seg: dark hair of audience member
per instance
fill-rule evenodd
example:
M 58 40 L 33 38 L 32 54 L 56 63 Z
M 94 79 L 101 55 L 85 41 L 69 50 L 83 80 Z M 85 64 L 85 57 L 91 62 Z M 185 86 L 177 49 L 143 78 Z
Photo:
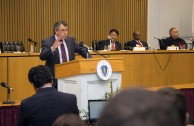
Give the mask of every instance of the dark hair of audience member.
M 74 114 L 64 114 L 60 116 L 55 120 L 55 121 L 52 126 L 85 126 L 85 123 L 84 122 L 78 115 Z
M 166 99 L 160 95 L 153 92 L 141 89 L 130 89 L 123 91 L 112 99 L 110 101 L 105 107 L 97 123 L 98 126 L 181 126 L 179 121 L 179 117 L 177 116 L 177 112 L 171 104 L 166 104 Z
M 29 72 L 28 75 L 29 82 L 33 83 L 34 87 L 39 88 L 42 86 L 47 83 L 52 83 L 53 78 L 49 68 L 47 66 L 39 65 L 39 67 L 32 67 Z
M 169 103 L 173 103 L 172 104 L 177 110 L 181 119 L 182 125 L 183 126 L 185 126 L 186 122 L 187 107 L 187 103 L 185 98 L 183 94 L 178 90 L 174 88 L 168 87 L 164 87 L 166 88 L 162 88 L 155 92 L 159 94 L 160 94 L 165 97 L 168 101 L 168 105 Z

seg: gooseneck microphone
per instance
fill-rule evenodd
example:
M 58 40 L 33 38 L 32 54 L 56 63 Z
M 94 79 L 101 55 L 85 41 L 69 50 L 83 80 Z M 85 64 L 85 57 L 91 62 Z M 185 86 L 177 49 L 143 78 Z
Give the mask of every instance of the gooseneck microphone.
M 7 88 L 9 90 L 14 91 L 14 89 L 9 86 L 9 85 L 4 82 L 1 82 L 1 86 Z
M 161 40 L 161 39 L 155 36 L 154 35 L 154 39 Z
M 113 39 L 109 36 L 106 37 L 111 40 Z
M 30 38 L 28 38 L 28 41 L 34 43 L 34 44 L 38 44 L 38 43 L 34 41 Z
M 107 58 L 107 57 L 101 54 L 92 48 L 91 48 L 84 43 L 85 42 L 81 42 L 80 41 L 79 46 L 82 47 L 89 49 L 93 51 L 97 54 L 105 58 Z
M 102 54 L 101 55 L 98 51 L 94 50 L 91 50 L 93 51 L 99 55 L 105 58 L 108 58 Z
M 87 59 L 93 58 L 92 57 L 88 51 L 90 48 L 90 50 L 92 49 L 83 42 L 79 42 L 79 46 L 83 48 L 83 49 L 87 51 L 86 56 Z
M 37 45 L 38 43 L 34 41 L 30 38 L 28 38 L 28 41 L 34 44 L 34 48 L 31 44 L 32 47 L 30 47 L 31 49 L 30 48 L 31 52 L 36 52 L 37 50 Z
M 7 88 L 7 100 L 2 103 L 5 104 L 14 104 L 15 102 L 10 100 L 10 90 L 13 91 L 14 91 L 9 85 L 4 82 L 1 82 L 1 86 Z

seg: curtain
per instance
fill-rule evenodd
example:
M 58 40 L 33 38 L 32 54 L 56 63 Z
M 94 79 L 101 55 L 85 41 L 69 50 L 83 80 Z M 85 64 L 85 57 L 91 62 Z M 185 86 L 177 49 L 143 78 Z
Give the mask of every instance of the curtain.
M 19 106 L 2 106 L 4 107 L 0 107 L 0 126 L 17 126 L 17 122 L 19 117 Z
M 186 98 L 188 106 L 188 110 L 191 117 L 194 118 L 194 89 L 190 89 L 192 88 L 188 89 L 190 88 L 186 89 L 180 89 L 180 90 Z

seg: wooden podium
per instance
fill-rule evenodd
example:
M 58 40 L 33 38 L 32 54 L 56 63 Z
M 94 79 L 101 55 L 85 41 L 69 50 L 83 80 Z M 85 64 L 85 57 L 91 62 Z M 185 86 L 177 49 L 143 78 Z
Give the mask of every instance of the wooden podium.
M 77 97 L 77 102 L 79 110 L 88 110 L 88 100 L 91 100 L 102 99 L 104 95 L 106 92 L 110 92 L 110 86 L 111 80 L 114 92 L 117 88 L 121 88 L 122 78 L 122 73 L 121 73 L 124 69 L 123 63 L 123 59 L 121 58 L 95 58 L 93 59 L 81 59 L 61 64 L 57 64 L 55 67 L 55 76 L 58 80 L 58 90 L 62 92 L 71 93 L 76 95 Z M 98 77 L 97 72 L 97 65 L 101 60 L 105 60 L 109 62 L 112 68 L 112 76 L 107 80 L 103 80 Z

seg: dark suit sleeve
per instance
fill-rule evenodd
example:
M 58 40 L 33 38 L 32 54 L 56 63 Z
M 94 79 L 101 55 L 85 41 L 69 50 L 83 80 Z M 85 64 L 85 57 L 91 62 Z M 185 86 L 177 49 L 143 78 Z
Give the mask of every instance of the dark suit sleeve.
M 76 38 L 70 38 L 72 39 L 71 42 L 72 42 L 76 53 L 80 54 L 83 58 L 87 58 L 87 54 L 91 55 L 87 52 L 89 51 L 85 48 L 80 47 L 77 43 L 75 39 Z
M 122 46 L 120 42 L 117 42 L 117 43 L 116 47 L 117 45 L 116 50 L 122 50 Z
M 19 114 L 18 126 L 27 126 L 27 123 L 25 119 L 24 108 L 22 102 L 21 104 Z
M 148 43 L 143 41 L 142 42 L 142 43 L 146 50 L 150 49 L 148 47 Z
M 77 104 L 77 98 L 74 94 L 73 96 L 73 100 L 74 104 L 73 102 L 74 108 L 74 113 L 78 115 L 79 115 L 79 112 Z
M 51 50 L 52 43 L 50 42 L 49 44 L 49 41 L 43 40 L 42 41 L 42 47 L 40 55 L 40 59 L 43 60 L 49 59 L 48 58 L 48 57 L 53 55 L 52 51 Z
M 186 41 L 180 38 L 179 39 L 180 43 L 183 45 L 185 45 L 185 49 L 187 49 L 187 47 L 188 47 L 186 42 L 184 42 Z
M 133 41 L 129 41 L 125 43 L 125 47 L 124 48 L 128 50 L 133 50 L 133 48 L 137 46 L 136 45 Z
M 149 43 L 145 42 L 145 47 L 148 48 L 148 44 Z

